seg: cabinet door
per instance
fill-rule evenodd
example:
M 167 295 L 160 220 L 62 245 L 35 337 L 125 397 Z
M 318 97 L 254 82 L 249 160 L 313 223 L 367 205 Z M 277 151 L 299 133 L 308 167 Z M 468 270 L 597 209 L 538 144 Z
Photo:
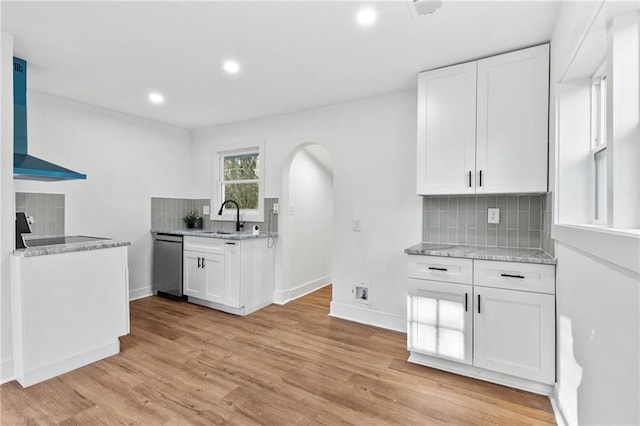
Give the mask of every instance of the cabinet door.
M 225 301 L 225 305 L 237 308 L 243 307 L 241 293 L 241 276 L 240 271 L 241 243 L 238 242 L 229 241 L 225 243 Z
M 472 364 L 472 286 L 410 279 L 411 285 L 416 285 L 418 289 L 415 293 L 409 295 L 407 311 L 408 317 L 407 335 L 408 341 L 408 350 L 415 352 L 448 359 L 467 364 Z
M 183 293 L 188 296 L 202 298 L 204 285 L 201 264 L 202 254 L 197 252 L 187 251 L 183 251 Z
M 209 301 L 217 303 L 225 304 L 225 256 L 221 254 L 200 253 L 203 259 L 203 268 L 202 266 L 204 286 L 202 298 Z
M 475 286 L 474 291 L 474 365 L 491 370 L 544 383 L 552 384 L 555 379 L 554 355 L 555 351 L 555 299 L 553 295 L 482 287 Z
M 478 86 L 477 123 L 476 192 L 496 193 L 527 192 L 547 192 L 548 112 L 549 45 L 540 46 L 479 60 L 477 67 Z
M 417 191 L 419 195 L 438 194 L 466 194 L 475 192 L 475 174 L 476 104 L 476 62 L 468 63 L 420 73 L 418 79 L 418 136 L 417 163 Z

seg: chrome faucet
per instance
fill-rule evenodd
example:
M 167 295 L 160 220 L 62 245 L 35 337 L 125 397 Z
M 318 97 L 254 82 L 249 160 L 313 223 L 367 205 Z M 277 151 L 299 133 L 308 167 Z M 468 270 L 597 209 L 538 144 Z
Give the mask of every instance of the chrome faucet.
M 236 232 L 239 232 L 241 228 L 244 224 L 240 224 L 240 210 L 239 205 L 236 201 L 232 200 L 227 200 L 222 203 L 222 204 L 218 212 L 218 215 L 221 216 L 225 205 L 228 203 L 232 203 L 235 204 L 237 212 L 236 221 Z

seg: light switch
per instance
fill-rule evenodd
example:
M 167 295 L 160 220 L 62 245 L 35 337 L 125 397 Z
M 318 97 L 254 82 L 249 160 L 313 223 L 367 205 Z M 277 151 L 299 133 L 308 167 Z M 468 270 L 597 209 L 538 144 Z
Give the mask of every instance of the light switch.
M 359 232 L 360 230 L 361 232 L 361 220 L 359 219 L 354 218 L 353 220 L 352 227 L 353 231 Z
M 488 211 L 488 223 L 491 224 L 499 224 L 499 217 L 500 209 L 498 208 L 489 208 Z
M 210 207 L 208 205 L 204 205 L 206 206 L 203 206 L 203 214 L 207 215 L 210 214 Z

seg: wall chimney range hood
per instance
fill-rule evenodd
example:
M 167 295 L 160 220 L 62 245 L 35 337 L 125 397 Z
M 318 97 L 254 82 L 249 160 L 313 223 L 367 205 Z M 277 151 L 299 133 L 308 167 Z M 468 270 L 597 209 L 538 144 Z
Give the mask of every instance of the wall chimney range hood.
M 45 181 L 54 181 L 78 179 L 86 179 L 86 175 L 65 168 L 30 155 L 28 153 L 27 128 L 27 63 L 22 59 L 13 57 L 14 115 L 14 179 Z

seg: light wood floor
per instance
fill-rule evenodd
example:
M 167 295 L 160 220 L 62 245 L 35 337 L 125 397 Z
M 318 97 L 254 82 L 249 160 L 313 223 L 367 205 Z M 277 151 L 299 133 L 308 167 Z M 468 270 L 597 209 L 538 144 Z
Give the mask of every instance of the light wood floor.
M 273 305 L 247 317 L 239 317 L 185 303 L 178 303 L 154 297 L 131 302 L 131 334 L 121 339 L 122 352 L 118 355 L 26 389 L 13 382 L 0 386 L 1 425 L 38 424 L 88 425 L 107 424 L 183 425 L 188 424 L 329 424 L 373 425 L 378 424 L 551 424 L 554 420 L 548 398 L 407 363 L 404 334 L 327 317 L 332 288 L 325 288 L 284 306 Z

